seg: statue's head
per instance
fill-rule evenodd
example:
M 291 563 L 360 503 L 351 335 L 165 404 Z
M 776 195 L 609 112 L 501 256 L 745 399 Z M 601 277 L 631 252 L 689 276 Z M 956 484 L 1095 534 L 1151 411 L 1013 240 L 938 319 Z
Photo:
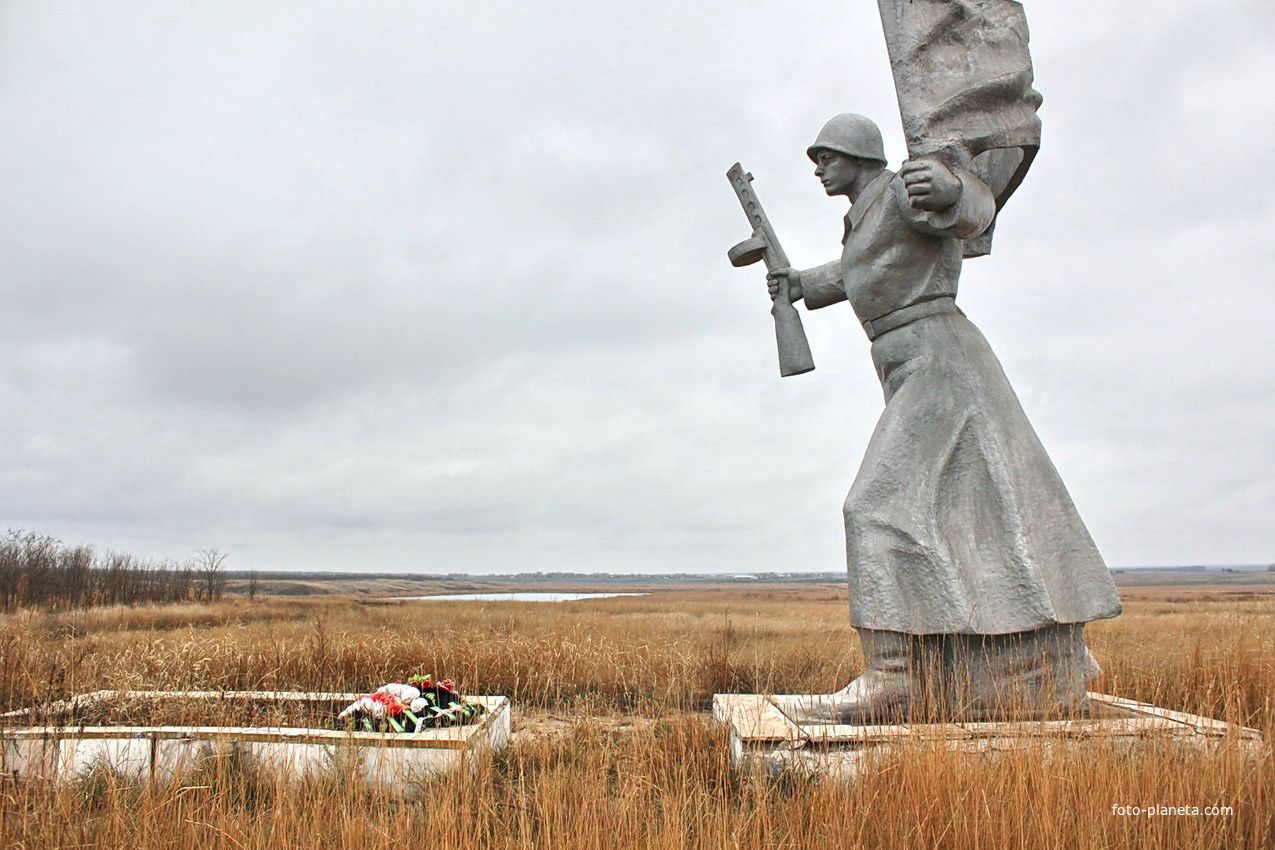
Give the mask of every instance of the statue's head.
M 815 173 L 829 196 L 848 195 L 853 202 L 871 179 L 881 172 L 886 162 L 881 134 L 874 122 L 863 116 L 851 113 L 844 113 L 833 118 L 824 125 L 815 142 L 807 150 L 808 156 L 816 165 Z
M 819 151 L 827 150 L 858 158 L 878 161 L 883 165 L 887 162 L 880 130 L 874 122 L 864 116 L 852 113 L 844 113 L 834 117 L 825 124 L 815 141 L 807 150 L 809 158 L 817 164 Z

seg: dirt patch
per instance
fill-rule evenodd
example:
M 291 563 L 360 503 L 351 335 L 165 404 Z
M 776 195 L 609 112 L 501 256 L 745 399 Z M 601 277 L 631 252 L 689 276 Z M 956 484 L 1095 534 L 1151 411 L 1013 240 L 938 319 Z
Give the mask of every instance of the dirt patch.
M 573 735 L 579 728 L 587 726 L 590 730 L 616 735 L 639 733 L 649 730 L 656 720 L 649 718 L 626 715 L 590 715 L 562 713 L 532 708 L 524 709 L 515 707 L 512 718 L 512 736 L 514 741 L 523 741 L 532 738 L 563 738 Z

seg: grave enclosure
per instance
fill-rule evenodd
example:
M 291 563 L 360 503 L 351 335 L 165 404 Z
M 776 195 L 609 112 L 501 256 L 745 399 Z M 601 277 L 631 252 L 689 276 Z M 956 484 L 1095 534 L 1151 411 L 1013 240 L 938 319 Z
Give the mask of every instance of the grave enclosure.
M 354 732 L 331 728 L 272 725 L 239 726 L 164 724 L 90 724 L 76 721 L 122 704 L 151 705 L 171 719 L 174 705 L 196 706 L 209 711 L 268 711 L 282 707 L 302 718 L 331 718 L 361 694 L 239 691 L 216 692 L 98 691 L 49 706 L 11 712 L 0 718 L 7 725 L 0 732 L 3 772 L 18 780 L 70 782 L 104 769 L 131 781 L 175 782 L 219 759 L 233 759 L 246 766 L 281 776 L 301 778 L 338 770 L 356 772 L 367 785 L 397 795 L 411 794 L 417 781 L 448 771 L 477 766 L 477 760 L 504 749 L 510 737 L 510 702 L 505 696 L 466 696 L 466 702 L 482 704 L 485 711 L 475 722 L 459 726 L 426 728 L 414 733 Z M 144 718 L 144 709 L 133 709 Z

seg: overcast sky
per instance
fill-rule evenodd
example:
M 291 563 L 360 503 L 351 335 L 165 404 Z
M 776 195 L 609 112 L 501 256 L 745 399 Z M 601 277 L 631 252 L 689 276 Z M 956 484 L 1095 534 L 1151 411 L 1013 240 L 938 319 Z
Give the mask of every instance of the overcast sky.
M 220 546 L 236 569 L 402 570 L 431 572 L 840 570 L 845 564 L 840 508 L 883 402 L 864 335 L 846 304 L 804 316 L 818 370 L 780 380 L 762 268 L 732 269 L 724 252 L 749 232 L 724 172 L 741 159 L 798 267 L 837 257 L 845 200 L 825 198 L 803 152 L 828 116 L 850 109 L 878 119 L 894 166 L 905 152 L 879 18 L 873 0 L 673 3 L 545 0 L 438 2 L 0 0 L 0 524 L 160 559 Z M 1275 352 L 1273 348 L 1275 229 L 1275 8 L 1269 0 L 1072 0 L 1026 4 L 1044 129 L 1042 153 L 998 224 L 994 255 L 965 264 L 959 302 L 988 337 L 1110 565 L 1275 562 Z

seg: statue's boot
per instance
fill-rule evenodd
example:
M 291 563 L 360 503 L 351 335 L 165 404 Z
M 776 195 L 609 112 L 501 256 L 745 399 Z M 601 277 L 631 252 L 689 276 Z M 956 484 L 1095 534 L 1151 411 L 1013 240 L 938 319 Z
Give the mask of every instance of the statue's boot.
M 914 678 L 914 635 L 899 632 L 858 629 L 867 670 L 836 693 L 820 695 L 779 695 L 772 697 L 774 704 L 791 720 L 797 723 L 841 723 L 856 724 L 897 722 L 906 717 L 915 695 Z

